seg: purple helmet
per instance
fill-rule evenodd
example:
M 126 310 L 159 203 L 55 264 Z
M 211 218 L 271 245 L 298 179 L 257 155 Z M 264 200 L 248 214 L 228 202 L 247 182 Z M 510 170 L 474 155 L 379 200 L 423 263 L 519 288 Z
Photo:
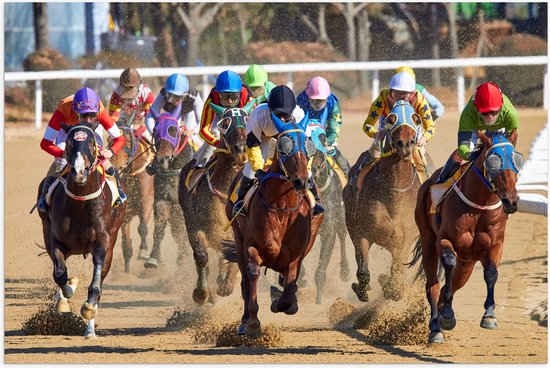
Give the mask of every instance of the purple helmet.
M 78 90 L 75 94 L 73 100 L 72 108 L 76 113 L 81 114 L 92 112 L 98 113 L 100 110 L 100 105 L 101 103 L 99 98 L 95 91 L 87 87 Z

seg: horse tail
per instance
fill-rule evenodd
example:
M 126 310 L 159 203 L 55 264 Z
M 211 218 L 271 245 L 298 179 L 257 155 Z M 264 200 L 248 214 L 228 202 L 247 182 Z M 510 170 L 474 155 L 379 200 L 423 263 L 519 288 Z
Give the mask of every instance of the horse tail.
M 223 258 L 229 262 L 237 262 L 236 251 L 236 245 L 235 241 L 231 240 L 222 240 L 221 244 L 222 248 L 221 253 L 222 251 Z
M 412 260 L 408 263 L 405 265 L 408 265 L 410 269 L 411 268 L 415 267 L 419 261 L 422 257 L 422 246 L 420 236 L 418 236 L 418 237 L 413 250 L 413 256 Z M 422 276 L 424 276 L 423 267 L 420 265 L 417 270 L 416 274 L 414 278 L 415 281 L 419 279 Z

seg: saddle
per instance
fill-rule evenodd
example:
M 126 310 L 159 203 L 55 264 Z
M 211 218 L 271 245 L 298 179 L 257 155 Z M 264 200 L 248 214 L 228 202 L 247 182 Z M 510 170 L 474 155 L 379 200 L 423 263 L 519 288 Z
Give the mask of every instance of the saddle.
M 338 166 L 336 162 L 332 157 L 328 156 L 327 155 L 326 159 L 328 163 L 336 173 L 338 176 L 340 180 L 343 189 L 347 183 L 347 180 L 345 175 L 342 169 Z
M 454 183 L 459 181 L 464 173 L 468 170 L 472 163 L 473 162 L 469 162 L 469 163 L 461 165 L 455 173 L 448 179 L 444 183 L 436 184 L 432 184 L 430 188 L 431 203 L 430 214 L 435 214 L 439 212 L 439 206 L 441 202 L 450 191 Z
M 206 176 L 206 172 L 215 165 L 216 161 L 216 156 L 214 155 L 206 164 L 203 168 L 194 168 L 188 172 L 187 176 L 186 176 L 184 184 L 188 191 L 196 195 L 196 189 L 199 182 Z

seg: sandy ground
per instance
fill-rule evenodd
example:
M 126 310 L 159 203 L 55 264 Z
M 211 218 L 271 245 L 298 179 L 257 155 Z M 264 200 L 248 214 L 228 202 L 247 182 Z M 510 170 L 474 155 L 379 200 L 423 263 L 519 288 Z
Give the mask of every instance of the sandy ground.
M 485 294 L 482 270 L 478 264 L 468 284 L 456 294 L 454 301 L 457 324 L 455 330 L 444 333 L 448 342 L 435 346 L 427 346 L 425 331 L 419 331 L 421 343 L 409 345 L 386 345 L 370 341 L 368 331 L 344 326 L 334 327 L 329 320 L 329 308 L 337 298 L 343 298 L 361 311 L 370 305 L 378 305 L 387 312 L 398 311 L 401 302 L 381 302 L 379 283 L 373 282 L 372 301 L 366 304 L 358 302 L 349 284 L 338 279 L 339 256 L 335 253 L 327 271 L 327 296 L 323 304 L 316 306 L 313 276 L 318 259 L 319 245 L 315 246 L 305 263 L 308 283 L 299 293 L 300 310 L 293 317 L 269 312 L 269 298 L 265 280 L 260 295 L 260 319 L 265 327 L 276 327 L 281 342 L 278 346 L 265 348 L 235 347 L 216 347 L 214 341 L 198 342 L 192 330 L 172 331 L 165 328 L 167 320 L 177 308 L 192 309 L 191 291 L 196 278 L 191 256 L 183 267 L 175 267 L 175 243 L 167 232 L 163 246 L 167 266 L 157 274 L 145 273 L 142 262 L 134 259 L 130 274 L 124 274 L 121 248 L 117 245 L 111 273 L 107 276 L 96 322 L 97 340 L 86 340 L 80 336 L 27 336 L 21 326 L 42 307 L 53 302 L 49 297 L 54 287 L 51 262 L 47 256 L 37 256 L 43 251 L 35 244 L 43 244 L 40 220 L 37 214 L 27 213 L 34 203 L 37 186 L 52 159 L 38 148 L 42 131 L 20 125 L 5 127 L 5 154 L 4 293 L 5 363 L 311 363 L 544 363 L 548 362 L 547 329 L 529 318 L 530 311 L 547 298 L 547 221 L 545 217 L 526 214 L 513 214 L 509 221 L 496 291 L 498 330 L 490 331 L 479 328 Z M 344 110 L 344 125 L 340 141 L 342 150 L 352 164 L 371 143 L 360 130 L 364 112 Z M 437 132 L 428 149 L 438 167 L 443 164 L 454 147 L 459 113 L 450 111 L 437 124 Z M 548 120 L 543 110 L 520 110 L 521 126 L 518 148 L 526 156 L 532 139 Z M 70 276 L 78 276 L 82 283 L 70 303 L 77 314 L 91 279 L 92 260 L 74 257 L 68 263 Z M 224 313 L 214 323 L 222 324 L 238 321 L 243 308 L 238 287 L 230 297 L 218 299 L 217 304 L 207 309 L 212 313 Z M 371 254 L 373 280 L 382 272 L 388 272 L 389 254 L 374 245 Z M 355 274 L 353 246 L 348 237 L 347 256 Z M 420 301 L 409 307 L 428 308 L 420 292 Z M 138 241 L 134 222 L 134 244 Z

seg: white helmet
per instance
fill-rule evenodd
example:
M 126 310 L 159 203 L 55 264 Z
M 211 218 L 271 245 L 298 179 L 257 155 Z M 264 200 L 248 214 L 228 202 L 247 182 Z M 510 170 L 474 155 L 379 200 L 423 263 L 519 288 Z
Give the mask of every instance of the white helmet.
M 410 92 L 414 92 L 416 89 L 416 84 L 415 80 L 409 73 L 405 72 L 401 72 L 396 74 L 391 78 L 390 83 L 390 89 L 399 91 Z

